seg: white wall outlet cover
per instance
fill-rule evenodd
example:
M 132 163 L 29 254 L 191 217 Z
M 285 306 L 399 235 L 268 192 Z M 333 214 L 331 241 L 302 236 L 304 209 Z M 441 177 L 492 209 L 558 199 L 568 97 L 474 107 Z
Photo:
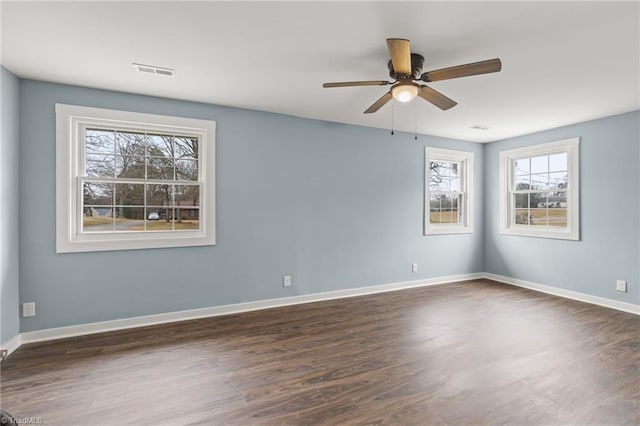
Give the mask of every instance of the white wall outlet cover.
M 35 316 L 35 302 L 29 302 L 23 304 L 23 317 L 31 317 Z
M 418 264 L 416 263 L 412 263 L 412 272 L 414 273 L 418 271 Z
M 283 285 L 284 287 L 288 287 L 292 285 L 292 283 L 291 276 L 287 275 L 283 277 Z
M 617 291 L 626 292 L 627 290 L 627 282 L 623 280 L 617 280 L 616 285 L 616 287 Z

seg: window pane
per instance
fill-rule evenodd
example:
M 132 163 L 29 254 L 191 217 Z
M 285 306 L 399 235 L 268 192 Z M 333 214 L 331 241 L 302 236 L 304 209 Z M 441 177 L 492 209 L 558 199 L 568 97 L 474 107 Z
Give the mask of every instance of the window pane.
M 197 160 L 185 160 L 181 159 L 179 160 L 175 160 L 176 174 L 176 180 L 189 180 L 194 181 L 198 180 L 198 164 Z
M 175 201 L 177 206 L 183 207 L 192 207 L 200 205 L 199 200 L 200 202 L 199 185 L 175 185 Z
M 526 158 L 522 159 L 516 160 L 514 162 L 515 175 L 529 174 L 530 172 L 530 158 Z
M 99 205 L 108 206 L 113 206 L 113 184 L 109 183 L 85 183 L 83 185 L 83 204 L 86 206 L 95 206 Z
M 531 173 L 544 173 L 548 172 L 548 167 L 549 157 L 550 156 L 546 155 L 545 156 L 533 157 L 531 159 Z
M 432 161 L 431 164 L 432 171 L 436 171 L 439 174 L 443 176 L 449 176 L 450 172 L 449 171 L 451 167 L 451 163 L 450 162 L 440 161 Z
M 554 207 L 559 208 L 567 208 L 567 192 L 556 192 L 551 194 L 550 199 L 551 200 L 555 202 L 555 203 Z
M 141 179 L 145 178 L 145 161 L 144 157 L 134 156 L 116 156 L 116 177 L 121 178 L 137 178 Z
M 560 189 L 566 189 L 568 181 L 568 176 L 566 172 L 558 172 L 554 173 L 549 173 L 549 187 L 553 189 L 555 188 Z
M 199 230 L 199 209 L 191 208 L 176 208 L 174 211 L 175 223 L 174 225 L 176 230 Z
M 144 206 L 144 184 L 122 184 L 116 183 L 116 194 L 115 205 L 120 206 L 130 206 L 134 205 L 139 206 Z
M 549 167 L 551 172 L 556 171 L 564 171 L 568 170 L 567 153 L 560 153 L 558 154 L 554 154 L 549 156 Z
M 452 203 L 453 199 L 452 194 L 446 193 L 448 194 L 442 194 L 441 197 L 441 207 L 444 209 L 450 210 L 452 207 Z
M 85 175 L 92 177 L 114 177 L 114 172 L 115 168 L 114 163 L 114 155 L 96 154 L 87 154 L 85 158 Z
M 440 195 L 431 194 L 430 205 L 430 222 L 433 223 L 441 223 L 440 214 L 441 206 L 440 199 Z
M 458 194 L 456 208 L 457 206 L 457 223 L 464 223 L 464 217 L 463 213 L 465 208 L 464 198 L 464 194 Z
M 514 204 L 515 208 L 525 208 L 529 207 L 529 194 L 515 194 L 515 199 Z
M 172 180 L 174 179 L 174 160 L 167 158 L 148 158 L 147 177 L 149 179 Z
M 121 132 L 116 132 L 116 154 L 122 156 L 140 156 L 144 157 L 145 153 L 145 136 L 143 133 Z
M 85 207 L 83 212 L 82 229 L 83 232 L 112 232 L 114 228 L 113 213 L 113 209 L 109 207 Z
M 155 135 L 147 135 L 147 152 L 149 156 L 156 157 L 165 157 L 172 158 L 174 153 L 173 136 Z
M 530 200 L 529 207 L 534 208 L 546 208 L 548 204 L 548 193 L 544 192 L 540 192 L 542 193 L 531 193 L 530 196 Z
M 442 162 L 436 161 L 432 161 L 430 166 L 431 170 L 430 177 L 430 189 L 438 191 L 448 191 L 448 181 L 450 172 L 449 167 L 449 163 Z
M 192 159 L 194 160 L 198 158 L 198 138 L 176 137 L 175 142 L 175 157 L 183 159 Z
M 548 212 L 549 217 L 548 218 L 548 226 L 564 227 L 568 226 L 567 225 L 567 208 L 555 208 L 553 209 L 549 209 Z
M 85 132 L 85 148 L 87 154 L 109 154 L 113 155 L 115 152 L 114 143 L 115 145 L 115 135 L 114 131 L 108 131 L 92 129 L 87 129 Z
M 530 225 L 541 226 L 547 226 L 547 208 L 531 208 L 530 211 L 529 221 L 530 219 Z
M 529 222 L 529 214 L 528 209 L 515 209 L 515 222 L 516 224 L 527 225 Z
M 546 174 L 537 174 L 531 175 L 531 189 L 534 190 L 539 190 L 548 189 L 549 185 L 548 181 L 549 177 L 548 174 L 544 173 Z
M 144 214 L 145 210 L 144 207 L 129 207 L 121 206 L 115 208 L 115 231 L 144 231 Z
M 516 176 L 515 179 L 515 190 L 529 190 L 530 188 L 530 175 L 525 175 L 523 176 Z
M 158 206 L 158 207 L 171 205 L 172 201 L 172 185 L 164 184 L 147 184 L 146 187 L 146 202 L 147 206 Z
M 454 206 L 453 205 L 456 199 L 454 194 L 443 194 L 441 197 L 441 218 L 442 222 L 446 223 L 450 223 L 455 222 L 455 216 L 458 216 L 453 211 Z
M 459 195 L 455 194 L 452 194 L 451 201 L 451 222 L 454 223 L 458 223 L 459 221 Z
M 457 177 L 452 177 L 450 180 L 449 186 L 449 190 L 453 192 L 458 192 L 461 190 L 460 185 L 460 179 Z
M 146 231 L 169 231 L 173 230 L 173 221 L 169 219 L 171 215 L 171 209 L 147 209 Z
M 450 208 L 442 208 L 438 214 L 437 216 L 438 220 L 437 224 L 438 223 L 451 223 L 452 221 L 452 212 Z
M 450 173 L 452 177 L 459 177 L 459 173 L 460 167 L 459 163 L 452 162 L 454 163 L 450 163 L 450 167 L 451 173 Z

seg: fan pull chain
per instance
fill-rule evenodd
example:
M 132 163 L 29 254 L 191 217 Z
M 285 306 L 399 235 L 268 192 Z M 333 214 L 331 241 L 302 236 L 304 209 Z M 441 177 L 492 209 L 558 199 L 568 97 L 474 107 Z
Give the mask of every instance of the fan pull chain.
M 417 135 L 418 119 L 417 114 L 416 112 L 415 121 L 415 125 L 414 140 L 418 141 Z
M 391 135 L 394 135 L 394 106 L 392 103 L 391 108 Z

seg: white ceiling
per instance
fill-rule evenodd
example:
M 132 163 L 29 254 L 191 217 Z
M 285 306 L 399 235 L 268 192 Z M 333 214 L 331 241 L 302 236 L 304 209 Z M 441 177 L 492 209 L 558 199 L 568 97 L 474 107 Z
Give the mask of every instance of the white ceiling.
M 388 89 L 384 87 L 322 88 L 322 82 L 388 79 L 386 37 L 410 38 L 412 51 L 426 56 L 424 71 L 498 57 L 502 59 L 503 71 L 498 73 L 431 83 L 432 87 L 459 102 L 452 110 L 442 111 L 419 98 L 408 104 L 394 103 L 396 129 L 421 133 L 482 142 L 491 141 L 624 112 L 640 109 L 640 3 L 586 2 L 355 2 L 351 3 L 307 2 L 129 2 L 2 2 L 2 65 L 20 77 L 281 113 L 291 115 L 389 129 L 391 125 L 391 103 L 373 115 L 362 112 Z M 175 79 L 138 73 L 131 65 L 135 62 L 176 69 Z M 489 126 L 489 130 L 472 130 L 473 125 Z

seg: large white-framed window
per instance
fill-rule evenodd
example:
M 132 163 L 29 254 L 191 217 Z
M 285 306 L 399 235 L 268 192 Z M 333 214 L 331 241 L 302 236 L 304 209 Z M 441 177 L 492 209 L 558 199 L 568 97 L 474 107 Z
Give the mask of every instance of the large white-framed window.
M 579 240 L 579 137 L 559 141 L 503 151 L 500 152 L 500 169 L 499 173 L 500 191 L 500 234 L 575 240 Z
M 57 236 L 56 247 L 57 253 L 211 245 L 215 243 L 215 121 L 204 120 L 59 104 L 56 104 L 56 218 Z
M 473 233 L 473 214 L 472 210 L 473 202 L 472 192 L 473 160 L 473 153 L 453 150 L 425 147 L 425 200 L 424 231 L 426 235 L 441 234 Z

